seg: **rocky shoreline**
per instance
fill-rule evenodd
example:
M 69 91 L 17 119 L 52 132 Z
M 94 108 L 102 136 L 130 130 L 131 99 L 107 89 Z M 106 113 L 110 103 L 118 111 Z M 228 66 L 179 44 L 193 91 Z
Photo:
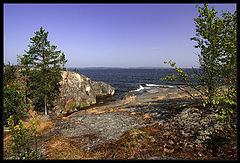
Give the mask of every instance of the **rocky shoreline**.
M 88 107 L 97 103 L 97 99 L 109 96 L 113 96 L 115 92 L 115 88 L 108 84 L 103 82 L 99 82 L 93 81 L 89 78 L 81 74 L 80 74 L 73 72 L 67 71 L 63 71 L 62 74 L 62 80 L 60 83 L 60 92 L 55 102 L 56 107 L 55 107 L 51 113 L 52 116 L 63 116 L 67 114 L 70 114 L 82 108 L 87 107 Z
M 164 88 L 154 92 L 147 92 L 144 94 L 137 96 L 132 96 L 119 100 L 107 103 L 100 106 L 94 106 L 87 109 L 77 111 L 72 113 L 66 117 L 58 120 L 47 134 L 41 136 L 40 138 L 46 140 L 55 135 L 57 135 L 70 140 L 78 144 L 82 144 L 80 148 L 82 150 L 92 152 L 101 146 L 108 143 L 115 142 L 122 138 L 126 133 L 134 129 L 145 128 L 153 126 L 162 126 L 164 133 L 167 133 L 170 127 L 179 134 L 184 137 L 194 137 L 194 141 L 195 145 L 210 141 L 212 133 L 217 130 L 223 130 L 222 126 L 216 124 L 216 120 L 220 117 L 216 114 L 205 114 L 201 108 L 194 107 L 194 101 L 187 98 L 185 93 L 176 88 Z M 163 150 L 165 154 L 160 156 L 158 155 L 146 155 L 143 159 L 187 159 L 173 155 L 175 149 L 164 147 Z M 185 139 L 177 143 L 183 144 Z M 175 144 L 170 144 L 170 146 L 177 145 Z M 45 146 L 49 146 L 45 142 Z
M 57 115 L 55 114 L 46 116 L 44 115 L 37 117 L 41 121 L 53 124 L 44 133 L 38 136 L 38 143 L 40 150 L 45 157 L 49 159 L 56 159 L 55 154 L 59 150 L 60 146 L 54 144 L 58 142 L 60 144 L 64 142 L 70 142 L 71 146 L 77 146 L 78 150 L 86 152 L 88 156 L 81 156 L 80 159 L 110 159 L 132 159 L 163 160 L 201 159 L 206 159 L 204 154 L 200 152 L 195 152 L 190 156 L 187 151 L 190 149 L 194 151 L 207 142 L 213 141 L 213 133 L 217 131 L 223 131 L 225 127 L 215 122 L 220 118 L 218 114 L 211 113 L 207 113 L 192 100 L 188 98 L 188 94 L 174 86 L 170 88 L 160 88 L 148 91 L 138 95 L 130 94 L 123 99 L 114 101 L 109 101 L 105 103 L 90 105 L 84 108 L 72 109 L 67 114 L 62 112 Z M 124 152 L 126 148 L 126 144 L 131 143 L 133 140 L 138 142 L 135 147 L 142 155 L 136 155 L 136 153 L 129 153 L 129 149 Z M 114 89 L 107 85 L 109 91 L 105 90 L 104 91 L 98 90 L 99 94 L 104 94 L 108 95 L 112 93 Z M 108 156 L 95 156 L 100 151 L 107 151 Z M 144 147 L 138 145 L 139 141 L 148 142 Z M 85 84 L 80 84 L 76 87 L 80 86 L 86 88 Z M 132 138 L 132 133 L 139 138 Z M 210 159 L 215 159 L 211 154 Z M 88 78 L 87 82 L 92 83 Z M 212 153 L 215 149 L 210 149 Z M 91 94 L 96 96 L 93 91 Z M 194 153 L 200 154 L 195 156 Z M 117 153 L 122 156 L 117 156 Z M 73 157 L 69 156 L 70 160 Z M 81 77 L 85 80 L 87 78 Z

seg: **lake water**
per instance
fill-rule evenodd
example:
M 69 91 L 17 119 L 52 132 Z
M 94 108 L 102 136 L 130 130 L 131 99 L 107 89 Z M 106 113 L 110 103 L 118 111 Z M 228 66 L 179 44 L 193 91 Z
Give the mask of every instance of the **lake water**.
M 92 68 L 78 68 L 78 73 L 82 74 L 90 78 L 94 81 L 102 81 L 109 84 L 115 88 L 116 88 L 114 99 L 122 99 L 126 94 L 130 92 L 133 93 L 140 93 L 147 89 L 151 89 L 165 87 L 171 87 L 175 85 L 180 85 L 183 83 L 167 83 L 163 81 L 159 80 L 162 78 L 172 73 L 176 73 L 174 69 L 161 68 L 155 69 L 130 69 L 106 68 L 102 69 Z M 189 69 L 184 69 L 182 70 L 188 73 L 192 75 L 193 71 L 190 67 Z M 74 68 L 67 68 L 68 71 L 73 71 Z

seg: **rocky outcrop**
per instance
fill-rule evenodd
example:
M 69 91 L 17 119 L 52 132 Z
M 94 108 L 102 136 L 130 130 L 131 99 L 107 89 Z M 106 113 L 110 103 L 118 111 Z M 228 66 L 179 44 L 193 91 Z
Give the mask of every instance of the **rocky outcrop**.
M 63 71 L 62 74 L 62 80 L 60 83 L 60 93 L 58 97 L 55 102 L 56 106 L 53 110 L 57 115 L 62 114 L 70 113 L 87 106 L 89 106 L 96 103 L 96 98 L 99 96 L 109 96 L 109 95 L 113 96 L 115 91 L 115 88 L 103 82 L 95 82 L 93 81 L 89 78 L 83 75 L 73 72 L 67 71 Z
M 111 95 L 113 96 L 115 92 L 115 88 L 114 90 L 113 87 L 108 84 L 105 83 L 100 81 L 101 82 L 92 82 L 92 84 L 94 91 L 97 97 L 98 96 L 100 97 L 105 96 Z
M 198 109 L 199 108 L 186 108 L 182 110 L 182 112 L 173 118 L 182 128 L 181 127 L 181 132 L 183 136 L 187 136 L 194 135 L 196 138 L 196 143 L 201 143 L 207 140 L 211 139 L 211 135 L 214 134 L 212 133 L 218 130 L 223 130 L 223 126 L 217 123 L 220 117 L 219 115 L 215 113 L 207 114 L 203 113 L 203 111 Z

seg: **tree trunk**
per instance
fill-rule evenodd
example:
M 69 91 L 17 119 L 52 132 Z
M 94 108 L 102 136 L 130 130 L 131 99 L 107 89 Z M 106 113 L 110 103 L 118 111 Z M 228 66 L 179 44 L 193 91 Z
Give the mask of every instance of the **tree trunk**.
M 45 115 L 47 115 L 47 106 L 46 95 L 44 100 L 45 102 Z
M 44 47 L 43 40 L 42 42 L 42 56 L 43 66 L 43 70 L 44 82 L 46 85 L 46 69 L 45 60 Z M 45 95 L 44 98 L 45 96 L 44 100 L 45 110 L 45 115 L 47 115 L 47 103 L 46 90 L 45 91 Z

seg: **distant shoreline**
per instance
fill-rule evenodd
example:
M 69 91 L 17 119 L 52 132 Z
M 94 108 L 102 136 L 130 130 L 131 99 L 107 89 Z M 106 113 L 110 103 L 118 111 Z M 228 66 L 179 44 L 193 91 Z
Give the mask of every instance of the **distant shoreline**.
M 74 68 L 81 69 L 175 69 L 171 67 L 66 67 L 66 69 L 76 69 Z M 193 69 L 191 68 L 181 68 L 184 69 Z M 198 68 L 193 68 L 196 69 L 200 69 Z

